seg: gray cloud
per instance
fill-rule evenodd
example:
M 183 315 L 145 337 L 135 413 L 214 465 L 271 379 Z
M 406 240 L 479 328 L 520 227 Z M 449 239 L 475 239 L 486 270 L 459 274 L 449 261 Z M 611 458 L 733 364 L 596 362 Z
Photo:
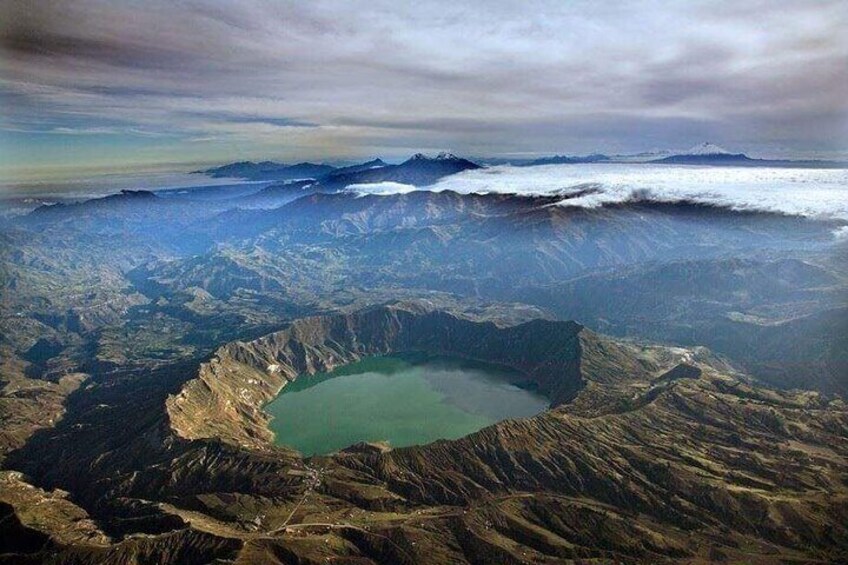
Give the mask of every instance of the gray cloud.
M 657 146 L 684 147 L 706 138 L 752 152 L 846 150 L 848 115 L 844 94 L 848 91 L 848 5 L 841 1 L 791 2 L 616 3 L 572 2 L 275 2 L 271 1 L 215 2 L 10 0 L 0 6 L 0 95 L 3 101 L 2 127 L 9 131 L 24 131 L 178 137 L 209 145 L 210 157 L 235 143 L 250 154 L 280 152 L 304 157 L 441 147 L 465 152 L 512 153 L 638 150 Z

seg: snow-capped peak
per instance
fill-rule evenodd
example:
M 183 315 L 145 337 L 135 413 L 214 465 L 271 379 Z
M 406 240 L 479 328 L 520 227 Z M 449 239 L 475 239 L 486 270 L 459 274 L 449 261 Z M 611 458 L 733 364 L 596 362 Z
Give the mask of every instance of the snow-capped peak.
M 690 155 L 730 155 L 730 152 L 719 146 L 708 142 L 704 142 L 689 149 L 685 154 Z

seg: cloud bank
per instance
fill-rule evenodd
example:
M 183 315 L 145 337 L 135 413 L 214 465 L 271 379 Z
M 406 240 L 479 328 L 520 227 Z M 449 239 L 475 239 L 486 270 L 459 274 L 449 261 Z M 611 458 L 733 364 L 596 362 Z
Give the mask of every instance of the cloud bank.
M 467 171 L 445 178 L 429 189 L 436 191 L 450 190 L 461 193 L 503 193 L 529 195 L 561 195 L 565 197 L 560 205 L 591 207 L 643 198 L 659 201 L 674 201 L 687 200 L 730 207 L 736 209 L 761 210 L 800 215 L 848 220 L 848 170 L 729 167 L 705 167 L 635 164 L 571 164 L 528 167 L 499 166 Z M 391 192 L 391 182 L 377 185 L 356 185 L 347 188 L 360 193 L 386 194 Z M 411 187 L 400 185 L 396 192 L 408 192 Z

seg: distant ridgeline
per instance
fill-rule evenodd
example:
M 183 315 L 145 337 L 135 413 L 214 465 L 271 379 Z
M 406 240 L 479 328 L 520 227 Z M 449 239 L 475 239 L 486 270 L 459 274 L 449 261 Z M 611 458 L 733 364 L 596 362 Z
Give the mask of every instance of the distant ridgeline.
M 257 163 L 248 161 L 230 164 L 197 172 L 209 175 L 215 178 L 230 177 L 254 180 L 311 180 L 325 187 L 340 188 L 353 184 L 384 182 L 396 182 L 420 186 L 432 185 L 442 177 L 465 170 L 481 168 L 477 164 L 449 153 L 441 153 L 434 157 L 428 157 L 419 153 L 399 165 L 390 165 L 379 159 L 345 167 L 335 167 L 324 164 L 317 164 L 305 162 L 291 165 L 267 161 Z
M 467 170 L 479 169 L 482 165 L 510 165 L 524 167 L 549 165 L 623 163 L 718 166 L 825 168 L 848 168 L 848 161 L 766 159 L 752 158 L 741 152 L 734 153 L 707 141 L 683 152 L 663 151 L 621 155 L 609 155 L 598 153 L 583 155 L 556 155 L 530 159 L 493 158 L 469 160 L 444 151 L 432 158 L 420 153 L 397 165 L 389 164 L 379 158 L 361 163 L 343 167 L 305 162 L 290 165 L 272 161 L 243 161 L 194 172 L 217 178 L 238 178 L 256 181 L 280 181 L 288 189 L 292 188 L 291 182 L 295 181 L 309 186 L 311 190 L 327 192 L 341 189 L 349 185 L 392 182 L 420 187 L 432 185 L 444 177 Z
M 848 161 L 769 159 L 752 158 L 741 152 L 731 152 L 713 143 L 705 142 L 692 147 L 686 151 L 652 151 L 633 154 L 608 155 L 600 153 L 594 153 L 586 155 L 555 155 L 532 159 L 488 159 L 479 161 L 489 165 L 507 164 L 515 166 L 527 167 L 545 165 L 623 163 L 718 166 L 772 167 L 803 168 L 848 168 Z

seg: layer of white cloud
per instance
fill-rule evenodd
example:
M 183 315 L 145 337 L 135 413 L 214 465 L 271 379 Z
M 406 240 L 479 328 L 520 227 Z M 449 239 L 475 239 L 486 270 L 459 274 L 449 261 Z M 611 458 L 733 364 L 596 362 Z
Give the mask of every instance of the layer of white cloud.
M 666 201 L 688 200 L 731 207 L 737 209 L 763 210 L 809 216 L 848 219 L 848 169 L 802 169 L 747 167 L 707 167 L 635 164 L 576 164 L 527 167 L 500 166 L 462 172 L 445 178 L 429 189 L 435 191 L 449 190 L 461 193 L 505 193 L 529 195 L 543 195 L 558 194 L 571 197 L 563 200 L 560 205 L 592 207 L 639 198 Z M 350 188 L 360 193 L 387 194 L 395 183 L 381 183 L 377 185 L 359 185 Z M 399 185 L 399 192 L 409 192 L 409 185 Z
M 362 195 L 386 195 L 403 194 L 413 192 L 417 190 L 415 186 L 407 184 L 387 181 L 385 182 L 362 184 L 353 184 L 346 187 L 346 190 L 352 192 Z

